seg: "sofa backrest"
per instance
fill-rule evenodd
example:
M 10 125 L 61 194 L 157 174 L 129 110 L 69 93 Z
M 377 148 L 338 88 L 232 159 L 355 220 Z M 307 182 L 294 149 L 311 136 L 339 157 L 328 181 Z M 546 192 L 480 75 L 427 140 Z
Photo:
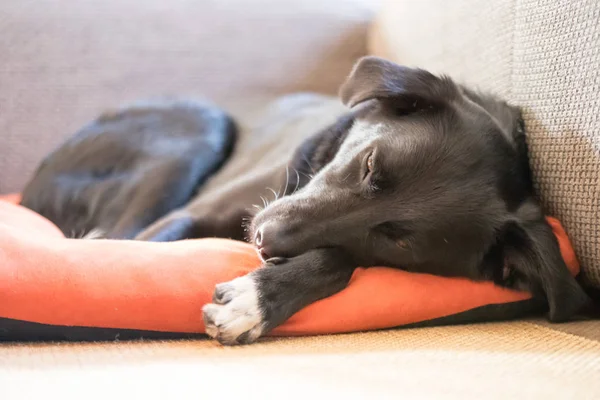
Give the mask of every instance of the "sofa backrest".
M 299 2 L 272 0 L 112 0 L 86 1 L 16 0 L 0 2 L 0 193 L 19 191 L 40 161 L 47 153 L 86 123 L 108 109 L 141 99 L 161 97 L 206 97 L 228 107 L 230 100 L 261 98 L 299 90 L 335 93 L 357 58 L 366 54 L 367 31 L 374 14 L 371 0 L 306 0 Z
M 494 92 L 523 108 L 535 180 L 548 213 L 561 219 L 573 241 L 587 281 L 600 287 L 600 23 L 600 3 L 596 0 L 564 1 L 542 0 L 499 0 L 495 1 L 463 0 L 450 1 L 440 0 L 401 1 L 386 0 L 370 35 L 370 52 L 404 64 L 421 67 L 450 75 L 465 83 Z

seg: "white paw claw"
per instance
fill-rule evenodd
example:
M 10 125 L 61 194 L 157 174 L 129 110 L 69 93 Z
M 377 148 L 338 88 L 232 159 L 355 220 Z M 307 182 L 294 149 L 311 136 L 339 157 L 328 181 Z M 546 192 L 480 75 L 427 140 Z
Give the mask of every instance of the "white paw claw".
M 203 306 L 203 316 L 206 332 L 210 336 L 225 345 L 244 344 L 251 343 L 260 337 L 263 332 L 264 326 L 263 316 L 259 305 L 257 288 L 253 278 L 247 275 L 216 286 L 213 298 L 213 303 Z

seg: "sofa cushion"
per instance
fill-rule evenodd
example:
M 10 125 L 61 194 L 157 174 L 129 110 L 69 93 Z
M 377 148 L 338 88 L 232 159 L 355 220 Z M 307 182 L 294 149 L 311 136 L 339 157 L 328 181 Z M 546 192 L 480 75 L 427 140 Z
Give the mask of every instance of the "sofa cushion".
M 371 33 L 370 47 L 373 53 L 400 62 L 449 74 L 462 81 L 496 93 L 523 107 L 535 180 L 548 213 L 561 219 L 574 242 L 587 281 L 600 287 L 600 95 L 600 51 L 600 25 L 600 2 L 593 0 L 573 2 L 558 2 L 550 0 L 505 0 L 490 2 L 464 0 L 448 2 L 443 0 L 426 0 L 417 2 L 387 1 Z
M 245 275 L 262 264 L 251 244 L 226 239 L 208 238 L 159 244 L 139 241 L 107 240 L 67 240 L 60 230 L 49 221 L 28 209 L 2 200 L 0 195 L 0 340 L 106 340 L 116 335 L 122 338 L 159 338 L 188 337 L 187 333 L 202 333 L 205 329 L 199 313 L 203 305 L 211 301 L 215 285 Z M 338 293 L 307 306 L 268 334 L 273 335 L 298 335 L 349 332 L 412 325 L 429 325 L 510 319 L 542 311 L 546 306 L 528 294 L 496 286 L 491 282 L 474 282 L 466 279 L 435 276 L 382 267 L 357 268 L 347 287 Z M 570 243 L 558 221 L 548 219 L 556 236 L 565 262 L 574 275 L 578 275 L 579 267 Z

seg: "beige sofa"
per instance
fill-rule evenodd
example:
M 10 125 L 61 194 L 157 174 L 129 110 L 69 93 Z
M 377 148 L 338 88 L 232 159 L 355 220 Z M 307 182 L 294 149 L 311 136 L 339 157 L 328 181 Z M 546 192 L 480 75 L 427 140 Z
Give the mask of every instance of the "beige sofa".
M 600 75 L 598 71 L 600 40 L 600 4 L 594 0 L 563 2 L 544 0 L 466 0 L 386 1 L 380 6 L 368 0 L 313 0 L 293 2 L 277 0 L 170 0 L 107 0 L 102 2 L 33 0 L 0 1 L 0 193 L 19 191 L 41 157 L 63 139 L 103 109 L 139 98 L 169 95 L 207 96 L 230 108 L 241 100 L 252 102 L 286 92 L 308 89 L 333 94 L 357 57 L 369 53 L 450 74 L 462 80 L 499 93 L 525 109 L 536 179 L 549 212 L 560 217 L 571 235 L 589 283 L 600 285 Z M 454 399 L 555 398 L 600 399 L 600 322 L 587 320 L 552 326 L 541 319 L 501 323 L 398 330 L 317 337 L 272 339 L 248 347 L 224 348 L 209 340 L 189 341 L 86 344 L 0 344 L 0 399 L 65 398 L 303 398 L 316 395 L 363 399 L 380 398 L 450 398 Z

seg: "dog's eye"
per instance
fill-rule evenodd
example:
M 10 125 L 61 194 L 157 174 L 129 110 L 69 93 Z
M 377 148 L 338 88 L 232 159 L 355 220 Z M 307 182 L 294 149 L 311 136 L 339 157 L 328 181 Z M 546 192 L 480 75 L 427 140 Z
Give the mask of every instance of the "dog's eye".
M 366 164 L 367 168 L 367 170 L 370 174 L 373 170 L 373 153 L 372 153 L 368 156 Z
M 369 178 L 369 176 L 373 173 L 374 167 L 374 151 L 373 151 L 366 157 L 365 161 L 364 168 L 363 180 Z

